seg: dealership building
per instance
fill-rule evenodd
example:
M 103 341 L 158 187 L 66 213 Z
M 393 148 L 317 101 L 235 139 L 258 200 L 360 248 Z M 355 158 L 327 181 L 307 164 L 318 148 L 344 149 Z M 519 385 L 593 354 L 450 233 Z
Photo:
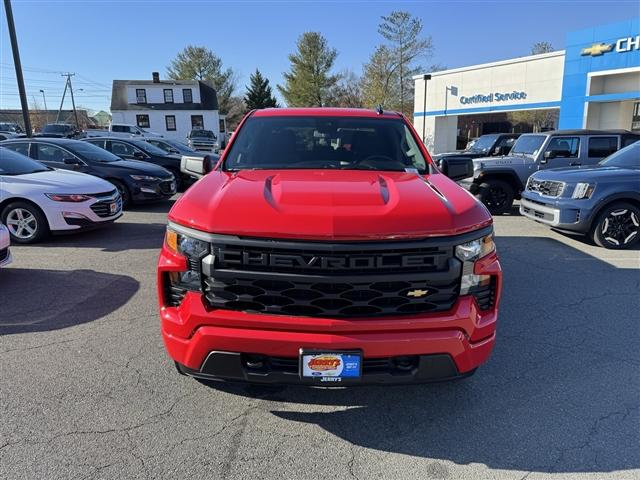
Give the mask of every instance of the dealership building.
M 559 128 L 622 129 L 640 131 L 640 17 L 625 21 L 572 32 L 566 35 L 565 50 L 424 74 L 415 76 L 414 125 L 432 152 L 437 153 L 463 148 L 470 139 L 489 133 L 541 131 Z

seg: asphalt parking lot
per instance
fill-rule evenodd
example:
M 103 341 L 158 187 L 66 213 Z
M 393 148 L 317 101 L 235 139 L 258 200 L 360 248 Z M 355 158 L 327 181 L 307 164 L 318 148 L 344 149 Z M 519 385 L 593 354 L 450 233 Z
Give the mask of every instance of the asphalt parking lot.
M 111 228 L 75 236 L 58 237 L 37 246 L 13 248 L 14 264 L 0 272 L 0 479 L 125 478 L 313 478 L 439 479 L 640 478 L 640 377 L 639 373 L 640 250 L 611 252 L 562 235 L 514 215 L 496 219 L 497 242 L 505 274 L 498 342 L 492 358 L 473 378 L 454 383 L 392 388 L 368 387 L 345 389 L 266 388 L 240 385 L 208 385 L 177 374 L 162 345 L 156 308 L 155 264 L 170 203 L 131 210 Z

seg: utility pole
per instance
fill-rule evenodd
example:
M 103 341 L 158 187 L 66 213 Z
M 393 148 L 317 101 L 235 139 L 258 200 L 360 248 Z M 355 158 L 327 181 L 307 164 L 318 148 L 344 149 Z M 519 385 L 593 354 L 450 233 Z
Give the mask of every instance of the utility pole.
M 78 118 L 77 112 L 76 110 L 74 97 L 72 83 L 70 78 L 76 74 L 68 73 L 64 75 L 68 76 L 67 77 L 67 80 L 69 87 L 72 102 L 72 106 L 75 120 L 76 128 L 78 129 L 80 128 Z
M 68 86 L 68 78 L 65 83 L 65 87 L 63 93 L 60 106 L 56 117 L 56 121 L 54 122 L 58 123 L 66 94 L 66 93 Z
M 11 3 L 10 0 L 4 0 L 4 3 L 10 37 L 18 87 L 22 110 L 25 129 L 27 136 L 31 137 L 33 133 L 31 125 L 24 81 L 19 53 L 16 33 Z
M 65 87 L 63 93 L 59 110 L 56 119 L 56 124 L 59 120 L 64 101 L 66 95 L 67 89 L 69 89 L 72 101 L 72 105 L 75 121 L 76 126 L 79 130 L 79 124 L 78 117 L 75 105 L 75 101 L 74 97 L 72 83 L 70 78 L 76 74 L 74 73 L 66 73 L 61 75 L 66 78 Z
M 63 93 L 59 110 L 56 119 L 56 124 L 59 120 L 64 101 L 66 94 L 68 88 L 71 96 L 73 112 L 74 114 L 76 127 L 79 128 L 79 123 L 75 103 L 73 92 L 72 82 L 71 81 L 71 77 L 75 75 L 75 73 L 66 73 L 61 75 L 66 78 L 65 87 Z

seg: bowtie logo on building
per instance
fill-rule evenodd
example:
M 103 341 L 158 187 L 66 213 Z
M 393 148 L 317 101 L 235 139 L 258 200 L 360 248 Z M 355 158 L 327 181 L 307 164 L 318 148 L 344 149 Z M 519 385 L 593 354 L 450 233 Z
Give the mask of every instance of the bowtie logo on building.
M 581 51 L 581 55 L 586 56 L 588 55 L 593 56 L 600 56 L 607 52 L 612 51 L 614 44 L 597 43 L 592 45 L 591 47 L 585 48 Z

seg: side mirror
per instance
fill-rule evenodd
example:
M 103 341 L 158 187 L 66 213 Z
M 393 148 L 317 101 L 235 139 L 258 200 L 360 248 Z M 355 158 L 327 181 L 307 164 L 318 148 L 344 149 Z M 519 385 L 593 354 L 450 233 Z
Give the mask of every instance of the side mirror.
M 139 151 L 135 151 L 133 155 L 134 158 L 143 160 L 146 159 L 146 155 L 143 152 Z
M 215 159 L 210 155 L 206 155 L 203 160 L 203 172 L 205 175 L 211 172 L 215 167 L 217 163 L 217 159 Z
M 67 165 L 79 165 L 82 163 L 76 158 L 65 158 L 64 160 L 63 158 L 63 163 Z
M 502 148 L 500 147 L 495 147 L 492 153 L 493 156 L 497 156 L 502 155 Z
M 545 160 L 549 160 L 552 159 L 556 157 L 556 152 L 552 150 L 548 150 L 550 151 L 545 151 L 543 157 Z
M 461 180 L 466 178 L 473 177 L 474 173 L 473 164 L 473 160 L 465 158 L 449 158 L 445 157 L 441 159 L 440 168 L 443 174 L 455 181 Z

